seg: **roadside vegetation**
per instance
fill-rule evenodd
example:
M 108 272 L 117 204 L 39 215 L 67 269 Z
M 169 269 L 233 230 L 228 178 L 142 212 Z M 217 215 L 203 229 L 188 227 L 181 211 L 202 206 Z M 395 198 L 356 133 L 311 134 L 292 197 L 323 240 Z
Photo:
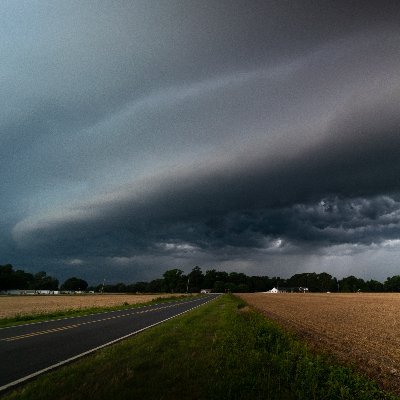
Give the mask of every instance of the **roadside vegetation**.
M 394 400 L 399 398 L 380 390 L 376 383 L 366 379 L 350 368 L 340 366 L 330 359 L 310 352 L 302 343 L 276 325 L 248 307 L 245 303 L 232 295 L 223 295 L 216 300 L 189 313 L 171 320 L 111 347 L 102 350 L 75 363 L 50 373 L 5 396 L 6 400 L 17 399 L 176 399 L 359 399 L 379 399 Z
M 344 363 L 354 365 L 361 371 L 378 382 L 387 390 L 400 393 L 400 378 L 399 367 L 400 363 L 399 342 L 399 330 L 396 322 L 400 317 L 400 293 L 380 293 L 328 294 L 324 293 L 296 294 L 272 294 L 255 293 L 253 294 L 239 294 L 241 299 L 264 315 L 276 321 L 283 327 L 292 331 L 299 337 L 304 338 L 310 347 L 329 353 Z

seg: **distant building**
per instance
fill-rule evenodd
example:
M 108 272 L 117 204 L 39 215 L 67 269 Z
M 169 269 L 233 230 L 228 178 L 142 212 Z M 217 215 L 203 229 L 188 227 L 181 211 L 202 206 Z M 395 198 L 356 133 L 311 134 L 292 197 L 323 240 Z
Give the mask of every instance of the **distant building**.
M 22 290 L 14 289 L 16 290 L 11 290 L 1 291 L 0 294 L 7 295 L 56 295 L 60 294 L 60 291 L 56 290 L 25 290 L 27 289 Z
M 37 290 L 37 294 L 42 295 L 48 295 L 52 294 L 52 291 L 48 290 Z
M 309 291 L 308 288 L 302 287 L 284 287 L 278 288 L 280 289 L 274 287 L 270 290 L 263 293 L 306 293 Z

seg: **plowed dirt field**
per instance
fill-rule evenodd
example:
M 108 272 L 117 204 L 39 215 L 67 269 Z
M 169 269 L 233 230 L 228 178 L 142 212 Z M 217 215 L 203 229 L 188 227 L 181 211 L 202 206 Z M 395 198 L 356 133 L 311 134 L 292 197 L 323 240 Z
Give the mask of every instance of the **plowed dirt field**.
M 158 294 L 152 295 L 118 294 L 89 294 L 87 295 L 46 295 L 6 296 L 0 296 L 0 318 L 12 317 L 16 315 L 37 314 L 62 310 L 91 308 L 92 307 L 108 307 L 122 305 L 125 303 L 132 304 L 147 302 L 159 297 L 171 297 L 171 294 L 163 295 Z
M 386 389 L 400 395 L 400 294 L 310 294 L 300 294 L 284 293 L 274 294 L 256 293 L 254 294 L 240 294 L 240 297 L 250 305 L 307 341 L 310 345 L 318 350 L 334 354 L 338 359 L 347 363 L 355 364 L 365 373 L 379 382 Z

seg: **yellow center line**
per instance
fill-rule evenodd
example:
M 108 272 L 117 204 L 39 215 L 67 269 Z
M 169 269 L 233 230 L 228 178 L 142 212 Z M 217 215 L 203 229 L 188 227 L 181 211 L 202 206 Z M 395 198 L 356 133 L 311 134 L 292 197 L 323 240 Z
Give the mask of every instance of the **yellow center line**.
M 79 326 L 77 325 L 71 325 L 67 326 L 56 328 L 46 330 L 42 331 L 34 332 L 22 335 L 12 337 L 1 339 L 3 341 L 11 341 L 23 339 L 31 337 L 50 333 L 62 331 L 75 328 Z
M 125 317 L 130 316 L 135 314 L 139 314 L 146 313 L 163 309 L 168 308 L 175 306 L 175 304 L 171 305 L 140 311 L 110 317 L 101 319 L 94 320 L 66 326 L 62 327 L 45 330 L 41 331 L 33 332 L 21 335 L 0 339 L 0 341 L 9 341 L 7 342 L 13 341 L 30 338 L 31 337 L 47 334 L 54 333 L 76 328 L 81 326 L 95 323 L 102 322 L 113 319 Z

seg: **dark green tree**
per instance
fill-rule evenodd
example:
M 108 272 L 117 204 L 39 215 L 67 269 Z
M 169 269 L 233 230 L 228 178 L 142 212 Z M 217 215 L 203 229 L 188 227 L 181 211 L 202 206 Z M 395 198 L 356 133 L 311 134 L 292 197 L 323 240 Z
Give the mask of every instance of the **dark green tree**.
M 360 278 L 356 278 L 356 277 L 352 275 L 347 277 L 346 277 L 338 281 L 339 286 L 339 290 L 340 292 L 349 293 L 354 293 L 360 291 L 364 291 L 366 287 L 365 282 L 364 280 Z
M 203 284 L 203 288 L 211 289 L 213 288 L 215 283 L 217 280 L 217 271 L 214 269 L 210 270 L 207 270 L 204 275 Z
M 388 277 L 387 279 L 384 283 L 384 287 L 385 291 L 390 292 L 400 292 L 400 275 L 394 275 L 396 276 Z
M 31 289 L 38 290 L 57 290 L 59 285 L 59 281 L 56 279 L 52 277 L 47 275 L 45 271 L 40 271 L 33 276 L 33 280 L 29 288 Z
M 165 287 L 164 280 L 162 279 L 156 279 L 154 280 L 153 280 L 147 284 L 147 289 L 146 291 L 150 293 L 160 293 L 166 290 Z
M 372 279 L 365 282 L 366 289 L 365 290 L 369 292 L 383 292 L 384 290 L 384 284 L 378 281 Z
M 238 287 L 235 283 L 231 282 L 226 282 L 224 286 L 225 292 L 227 292 L 234 293 L 238 291 Z
M 249 279 L 249 290 L 252 292 L 263 292 L 272 289 L 274 284 L 272 280 L 272 279 L 267 276 L 251 276 Z
M 247 284 L 248 280 L 248 277 L 243 273 L 231 272 L 229 275 L 229 282 L 231 282 L 235 284 L 236 285 L 243 284 Z
M 129 285 L 128 284 L 127 290 L 128 292 L 137 293 L 145 293 L 148 291 L 149 283 L 145 282 L 136 282 L 136 283 Z
M 15 284 L 13 267 L 11 264 L 8 264 L 0 266 L 0 290 L 6 290 L 15 289 L 18 287 L 14 287 Z
M 33 280 L 33 275 L 22 270 L 14 271 L 12 264 L 0 265 L 0 290 L 4 290 L 20 289 L 24 290 L 29 288 Z
M 237 285 L 236 291 L 240 293 L 246 293 L 250 292 L 249 286 L 246 284 L 241 283 Z
M 329 274 L 325 272 L 321 272 L 323 273 L 317 274 L 317 279 L 318 291 L 321 292 L 333 291 L 337 291 L 337 280 L 334 278 Z
M 24 290 L 26 289 L 30 289 L 34 280 L 34 275 L 30 273 L 28 273 L 22 270 L 19 270 L 15 271 L 14 276 L 15 288 Z M 58 286 L 58 280 L 57 282 L 57 288 Z
M 216 280 L 226 282 L 230 281 L 229 280 L 229 274 L 227 272 L 223 271 L 216 271 Z
M 203 273 L 200 267 L 197 266 L 196 265 L 188 275 L 188 282 L 189 292 L 200 292 L 201 289 L 203 285 L 204 277 Z
M 88 288 L 88 284 L 85 280 L 75 277 L 74 277 L 67 279 L 61 286 L 61 290 L 72 291 L 84 291 Z
M 287 285 L 293 288 L 297 288 L 301 287 L 306 288 L 313 292 L 318 292 L 337 291 L 337 283 L 336 278 L 333 278 L 329 273 L 323 272 L 318 274 L 316 273 L 304 273 L 296 274 L 287 280 Z
M 213 286 L 213 288 L 212 288 L 214 293 L 224 293 L 225 291 L 225 282 L 221 281 L 216 281 Z
M 181 269 L 173 269 L 171 270 L 167 270 L 163 275 L 165 287 L 167 292 L 172 292 L 170 293 L 179 292 L 184 292 L 186 291 L 187 279 L 188 278 L 184 277 L 183 272 Z

